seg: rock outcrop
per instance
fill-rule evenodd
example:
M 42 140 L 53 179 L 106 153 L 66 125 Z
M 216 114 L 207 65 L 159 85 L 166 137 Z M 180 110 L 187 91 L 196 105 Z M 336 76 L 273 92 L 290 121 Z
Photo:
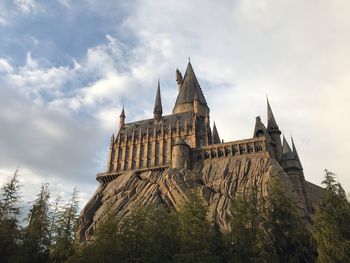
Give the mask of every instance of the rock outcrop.
M 223 230 L 229 229 L 230 209 L 231 202 L 237 193 L 241 193 L 255 187 L 263 198 L 268 196 L 269 183 L 273 177 L 278 177 L 285 187 L 287 195 L 295 200 L 301 216 L 307 216 L 311 211 L 310 210 L 316 202 L 321 188 L 305 181 L 301 183 L 306 186 L 303 191 L 296 191 L 292 181 L 277 161 L 268 157 L 260 157 L 250 158 L 245 157 L 241 158 L 221 158 L 214 161 L 209 160 L 195 165 L 191 170 L 185 168 L 181 170 L 170 168 L 164 170 L 140 172 L 132 171 L 126 172 L 107 184 L 101 184 L 82 212 L 79 233 L 81 242 L 93 235 L 93 231 L 109 210 L 115 211 L 118 219 L 124 218 L 136 204 L 152 204 L 168 206 L 178 210 L 185 199 L 189 189 L 198 188 L 208 207 L 208 218 L 217 221 Z

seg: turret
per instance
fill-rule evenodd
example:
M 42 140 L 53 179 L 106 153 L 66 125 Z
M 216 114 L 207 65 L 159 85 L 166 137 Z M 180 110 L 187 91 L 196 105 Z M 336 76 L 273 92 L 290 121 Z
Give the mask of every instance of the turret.
M 190 164 L 191 164 L 190 153 L 190 146 L 182 139 L 180 138 L 173 144 L 172 149 L 172 168 L 176 169 L 189 168 Z
M 271 137 L 273 142 L 274 142 L 275 156 L 278 162 L 279 160 L 280 162 L 282 154 L 282 150 L 281 137 L 280 139 L 281 132 L 274 117 L 271 107 L 269 103 L 269 101 L 267 98 L 267 111 L 268 121 L 267 130 Z
M 286 172 L 292 183 L 294 192 L 296 193 L 296 196 L 301 204 L 296 206 L 301 208 L 304 207 L 310 210 L 311 206 L 309 202 L 305 193 L 305 180 L 303 172 L 303 168 L 299 159 L 293 140 L 292 141 L 293 151 L 290 147 L 285 137 L 283 135 L 283 148 L 281 160 L 281 165 L 284 171 Z
M 209 113 L 209 109 L 206 102 L 204 95 L 201 89 L 195 74 L 192 66 L 189 61 L 187 67 L 184 77 L 182 78 L 181 74 L 177 69 L 177 82 L 179 86 L 179 93 L 175 105 L 173 109 L 173 113 L 190 112 L 194 112 L 195 103 L 197 103 L 196 107 L 198 115 L 202 117 Z M 195 102 L 196 95 L 198 100 L 199 101 Z
M 162 118 L 162 105 L 161 101 L 160 86 L 160 81 L 158 80 L 157 92 L 155 101 L 154 112 L 154 119 L 158 121 Z
M 124 110 L 124 106 L 123 105 L 122 111 L 120 117 L 119 125 L 119 129 L 120 129 L 124 126 L 125 122 L 125 118 L 126 118 Z
M 221 142 L 216 126 L 215 122 L 214 120 L 213 128 L 212 139 L 212 143 L 215 144 L 221 143 Z
M 294 150 L 291 149 L 285 137 L 283 135 L 283 148 L 282 153 L 281 162 L 280 162 L 283 169 L 288 173 L 288 172 L 293 170 L 298 171 L 302 171 L 303 169 L 300 162 L 298 155 L 297 155 L 294 143 L 293 141 L 293 146 Z

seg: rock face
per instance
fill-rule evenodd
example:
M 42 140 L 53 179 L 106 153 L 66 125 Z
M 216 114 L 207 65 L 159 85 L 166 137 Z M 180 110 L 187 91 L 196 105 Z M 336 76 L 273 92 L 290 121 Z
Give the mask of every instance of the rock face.
M 198 188 L 208 207 L 208 218 L 217 221 L 224 232 L 229 229 L 228 223 L 230 218 L 230 206 L 235 194 L 249 190 L 252 186 L 256 187 L 262 198 L 268 196 L 268 186 L 272 177 L 278 177 L 285 187 L 287 195 L 295 200 L 301 217 L 311 213 L 322 188 L 305 181 L 296 184 L 282 168 L 277 161 L 269 157 L 239 158 L 231 158 L 223 157 L 214 161 L 208 160 L 201 163 L 196 163 L 192 170 L 186 168 L 180 169 L 167 168 L 163 170 L 140 172 L 132 171 L 124 173 L 109 183 L 100 185 L 94 195 L 82 211 L 79 233 L 82 242 L 91 237 L 96 227 L 110 209 L 115 211 L 118 218 L 122 219 L 137 204 L 152 204 L 168 206 L 178 210 L 185 199 L 189 189 Z M 304 186 L 302 190 L 298 189 L 300 185 Z

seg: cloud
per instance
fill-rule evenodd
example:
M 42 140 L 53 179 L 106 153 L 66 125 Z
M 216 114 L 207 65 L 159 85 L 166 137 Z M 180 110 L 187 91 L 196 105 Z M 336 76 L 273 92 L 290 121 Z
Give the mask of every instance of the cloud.
M 25 15 L 33 14 L 37 12 L 37 11 L 41 9 L 41 8 L 38 3 L 34 0 L 15 0 L 14 3 L 20 12 L 24 14 Z
M 10 64 L 6 59 L 0 58 L 0 72 L 7 73 L 11 73 L 13 70 L 12 66 Z
M 292 132 L 305 169 L 305 176 L 309 180 L 318 184 L 322 179 L 322 169 L 327 168 L 338 174 L 346 189 L 350 189 L 350 181 L 345 175 L 349 173 L 346 157 L 350 155 L 350 146 L 347 142 L 350 126 L 344 119 L 345 113 L 349 111 L 348 73 L 350 69 L 349 37 L 350 21 L 348 14 L 350 4 L 325 1 L 318 2 L 292 1 L 198 1 L 137 1 L 131 4 L 119 1 L 105 2 L 91 0 L 81 2 L 59 1 L 70 8 L 57 8 L 46 3 L 31 1 L 16 1 L 30 7 L 21 14 L 34 14 L 33 20 L 42 18 L 48 28 L 28 28 L 11 20 L 11 26 L 17 26 L 17 36 L 20 40 L 22 30 L 27 32 L 31 47 L 23 49 L 23 56 L 2 52 L 0 62 L 1 105 L 0 116 L 1 129 L 0 146 L 0 169 L 10 174 L 18 166 L 23 167 L 23 176 L 37 178 L 32 182 L 40 182 L 46 175 L 48 181 L 58 184 L 82 187 L 86 197 L 96 188 L 95 173 L 104 170 L 110 134 L 117 131 L 117 122 L 121 108 L 124 104 L 128 122 L 151 117 L 158 76 L 161 80 L 162 97 L 164 114 L 170 113 L 177 94 L 174 71 L 178 66 L 184 74 L 187 57 L 191 57 L 192 63 L 211 110 L 211 121 L 215 120 L 220 134 L 226 141 L 251 137 L 256 114 L 266 119 L 265 95 L 269 96 L 278 124 L 285 134 Z M 79 14 L 84 14 L 88 21 L 79 20 Z M 44 15 L 38 10 L 49 11 Z M 31 23 L 26 16 L 24 22 Z M 5 37 L 11 33 L 3 31 Z

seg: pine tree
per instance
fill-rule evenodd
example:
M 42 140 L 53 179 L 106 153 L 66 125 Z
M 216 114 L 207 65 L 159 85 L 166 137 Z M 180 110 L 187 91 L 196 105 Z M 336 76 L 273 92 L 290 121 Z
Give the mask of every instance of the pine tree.
M 20 209 L 19 204 L 21 200 L 20 193 L 19 194 L 20 185 L 18 181 L 18 168 L 14 174 L 6 184 L 1 187 L 0 194 L 0 262 L 13 262 L 13 258 L 18 250 L 18 246 L 19 236 L 20 232 L 18 219 L 20 216 Z
M 264 252 L 265 240 L 264 231 L 262 231 L 262 227 L 264 220 L 262 213 L 263 207 L 262 199 L 258 199 L 257 190 L 252 189 L 244 195 L 240 194 L 235 197 L 232 203 L 231 211 L 232 219 L 230 224 L 231 230 L 226 236 L 227 248 L 228 255 L 226 257 L 228 262 L 255 262 L 263 258 Z
M 63 262 L 69 258 L 74 252 L 75 233 L 77 229 L 77 225 L 79 216 L 79 199 L 78 192 L 75 187 L 71 198 L 61 210 L 58 210 L 55 221 L 54 233 L 53 237 L 54 241 L 51 251 L 51 260 L 54 262 Z
M 215 255 L 213 240 L 213 234 L 210 223 L 207 218 L 207 211 L 198 192 L 192 192 L 180 211 L 179 212 L 179 231 L 178 231 L 180 243 L 180 251 L 175 257 L 175 262 L 216 262 L 220 260 Z
M 43 183 L 40 191 L 30 210 L 28 217 L 29 225 L 25 228 L 24 235 L 23 247 L 22 249 L 23 253 L 22 262 L 47 262 L 49 258 L 49 248 L 51 243 L 50 236 L 50 206 L 49 202 L 50 194 L 48 188 L 48 184 Z
M 276 178 L 270 183 L 269 196 L 266 203 L 264 228 L 270 242 L 267 247 L 267 252 L 271 262 L 314 262 L 315 258 L 315 252 L 314 243 L 310 231 L 306 228 L 305 224 L 296 212 L 296 208 L 291 199 L 286 196 L 283 186 L 279 180 Z
M 314 216 L 313 233 L 317 242 L 318 262 L 329 262 L 331 263 L 350 262 L 350 205 L 346 197 L 346 195 L 340 183 L 337 183 L 335 179 L 335 175 L 327 170 L 325 170 L 325 180 L 321 183 L 325 186 L 325 190 L 323 193 L 319 207 L 317 208 Z

